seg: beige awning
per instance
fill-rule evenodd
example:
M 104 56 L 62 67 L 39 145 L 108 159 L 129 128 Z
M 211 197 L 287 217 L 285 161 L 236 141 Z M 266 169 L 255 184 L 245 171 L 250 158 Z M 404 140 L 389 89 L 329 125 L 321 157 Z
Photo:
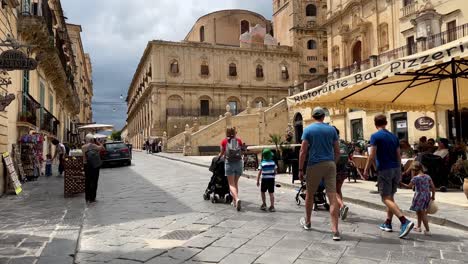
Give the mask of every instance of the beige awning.
M 333 108 L 356 108 L 373 110 L 433 111 L 437 109 L 454 109 L 454 96 L 457 96 L 458 106 L 463 107 L 468 106 L 468 36 L 436 48 L 400 59 L 394 60 L 367 70 L 344 77 L 289 97 L 287 101 L 289 107 L 299 106 L 306 107 L 312 107 L 319 106 Z M 457 93 L 454 93 L 454 79 Z

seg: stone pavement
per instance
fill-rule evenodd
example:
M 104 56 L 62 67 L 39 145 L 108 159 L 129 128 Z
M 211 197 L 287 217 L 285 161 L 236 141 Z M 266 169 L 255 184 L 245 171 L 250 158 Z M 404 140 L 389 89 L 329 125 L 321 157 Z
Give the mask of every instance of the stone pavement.
M 421 234 L 412 234 L 406 239 L 397 239 L 397 233 L 383 233 L 376 227 L 385 215 L 381 212 L 352 204 L 348 219 L 340 224 L 343 238 L 341 242 L 332 242 L 327 211 L 315 211 L 312 219 L 313 231 L 303 231 L 297 222 L 305 208 L 295 205 L 293 189 L 278 188 L 276 192 L 277 213 L 260 212 L 259 192 L 253 181 L 243 178 L 240 182 L 240 194 L 243 201 L 243 211 L 237 212 L 229 205 L 212 203 L 201 198 L 211 175 L 206 168 L 169 160 L 141 153 L 134 153 L 134 166 L 102 169 L 97 203 L 85 206 L 82 195 L 69 199 L 63 198 L 63 181 L 59 178 L 42 179 L 25 185 L 25 196 L 8 196 L 0 198 L 0 263 L 94 264 L 121 263 L 135 264 L 208 263 L 299 263 L 465 263 L 468 256 L 468 232 L 432 225 L 433 237 L 427 237 Z
M 468 232 L 468 201 L 462 191 L 454 190 L 445 193 L 439 192 L 436 193 L 436 200 L 440 210 L 434 215 L 429 216 L 431 221 L 437 224 L 451 227 L 463 230 Z M 349 202 L 378 210 L 385 210 L 385 206 L 381 202 L 380 197 L 376 192 L 375 182 L 365 181 L 358 180 L 356 183 L 346 181 L 343 187 L 343 191 L 346 201 Z M 182 154 L 158 153 L 157 156 L 179 161 L 186 162 L 198 166 L 207 167 L 211 164 L 212 156 L 183 156 Z M 413 191 L 406 189 L 399 189 L 395 199 L 402 209 L 404 209 L 406 214 L 416 218 L 415 212 L 409 210 L 412 201 Z M 277 175 L 276 181 L 281 184 L 282 188 L 296 188 L 300 186 L 299 180 L 294 184 L 291 183 L 292 176 L 287 174 Z M 244 176 L 248 178 L 256 178 L 258 172 L 254 171 L 245 171 Z
M 0 264 L 8 263 L 13 264 L 27 264 L 36 263 L 43 264 L 56 263 L 67 264 L 73 262 L 85 207 L 84 198 L 79 197 L 64 199 L 63 194 L 63 178 L 54 176 L 49 178 L 42 177 L 37 181 L 27 183 L 23 185 L 24 192 L 18 196 L 4 196 L 0 198 Z
M 352 204 L 348 220 L 340 225 L 344 241 L 333 242 L 329 230 L 327 211 L 314 212 L 313 221 L 314 231 L 303 231 L 297 222 L 303 214 L 303 207 L 295 205 L 294 192 L 289 189 L 279 188 L 276 193 L 277 203 L 277 213 L 267 213 L 259 210 L 259 192 L 253 181 L 243 178 L 240 183 L 241 197 L 244 209 L 239 213 L 227 204 L 213 204 L 201 198 L 211 175 L 206 168 L 169 160 L 136 152 L 133 166 L 102 170 L 97 204 L 88 206 L 75 262 L 81 264 L 112 263 L 146 263 L 150 264 L 201 263 L 356 263 L 463 263 L 468 257 L 468 233 L 433 225 L 433 236 L 429 237 L 419 234 L 411 234 L 408 239 L 398 239 L 396 233 L 382 233 L 377 227 L 383 217 L 383 213 Z

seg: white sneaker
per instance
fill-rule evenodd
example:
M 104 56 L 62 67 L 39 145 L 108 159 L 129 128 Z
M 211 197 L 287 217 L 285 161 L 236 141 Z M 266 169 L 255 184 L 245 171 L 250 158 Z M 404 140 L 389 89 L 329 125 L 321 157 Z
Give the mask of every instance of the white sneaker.
M 341 239 L 340 233 L 338 231 L 334 233 L 333 236 L 333 240 L 336 241 L 340 241 Z

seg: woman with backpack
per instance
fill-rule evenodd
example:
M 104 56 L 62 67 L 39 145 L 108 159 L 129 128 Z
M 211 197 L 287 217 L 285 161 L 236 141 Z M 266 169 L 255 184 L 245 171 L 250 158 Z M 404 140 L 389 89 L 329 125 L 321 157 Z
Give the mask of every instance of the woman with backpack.
M 96 201 L 96 195 L 98 184 L 100 168 L 102 165 L 100 154 L 104 148 L 97 142 L 92 134 L 86 134 L 86 144 L 82 146 L 83 159 L 85 171 L 85 196 L 86 202 L 91 202 L 91 203 Z
M 221 145 L 221 153 L 218 155 L 225 158 L 225 174 L 228 179 L 231 195 L 233 199 L 232 205 L 237 208 L 237 212 L 241 210 L 241 202 L 238 195 L 238 183 L 243 171 L 242 146 L 243 144 L 241 139 L 236 137 L 236 128 L 228 128 L 226 131 L 226 138 L 222 140 Z

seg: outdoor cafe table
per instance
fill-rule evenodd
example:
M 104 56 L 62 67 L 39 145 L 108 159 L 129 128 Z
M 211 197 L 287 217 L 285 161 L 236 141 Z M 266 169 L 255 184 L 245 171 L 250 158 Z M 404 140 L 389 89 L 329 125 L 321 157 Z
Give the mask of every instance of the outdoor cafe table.
M 368 159 L 368 156 L 356 155 L 353 156 L 353 161 L 357 169 L 364 170 Z M 409 169 L 412 164 L 414 160 L 414 158 L 409 158 L 405 159 L 402 159 L 401 162 L 404 169 L 403 171 L 405 171 Z M 373 164 L 373 169 L 375 169 L 375 164 Z

